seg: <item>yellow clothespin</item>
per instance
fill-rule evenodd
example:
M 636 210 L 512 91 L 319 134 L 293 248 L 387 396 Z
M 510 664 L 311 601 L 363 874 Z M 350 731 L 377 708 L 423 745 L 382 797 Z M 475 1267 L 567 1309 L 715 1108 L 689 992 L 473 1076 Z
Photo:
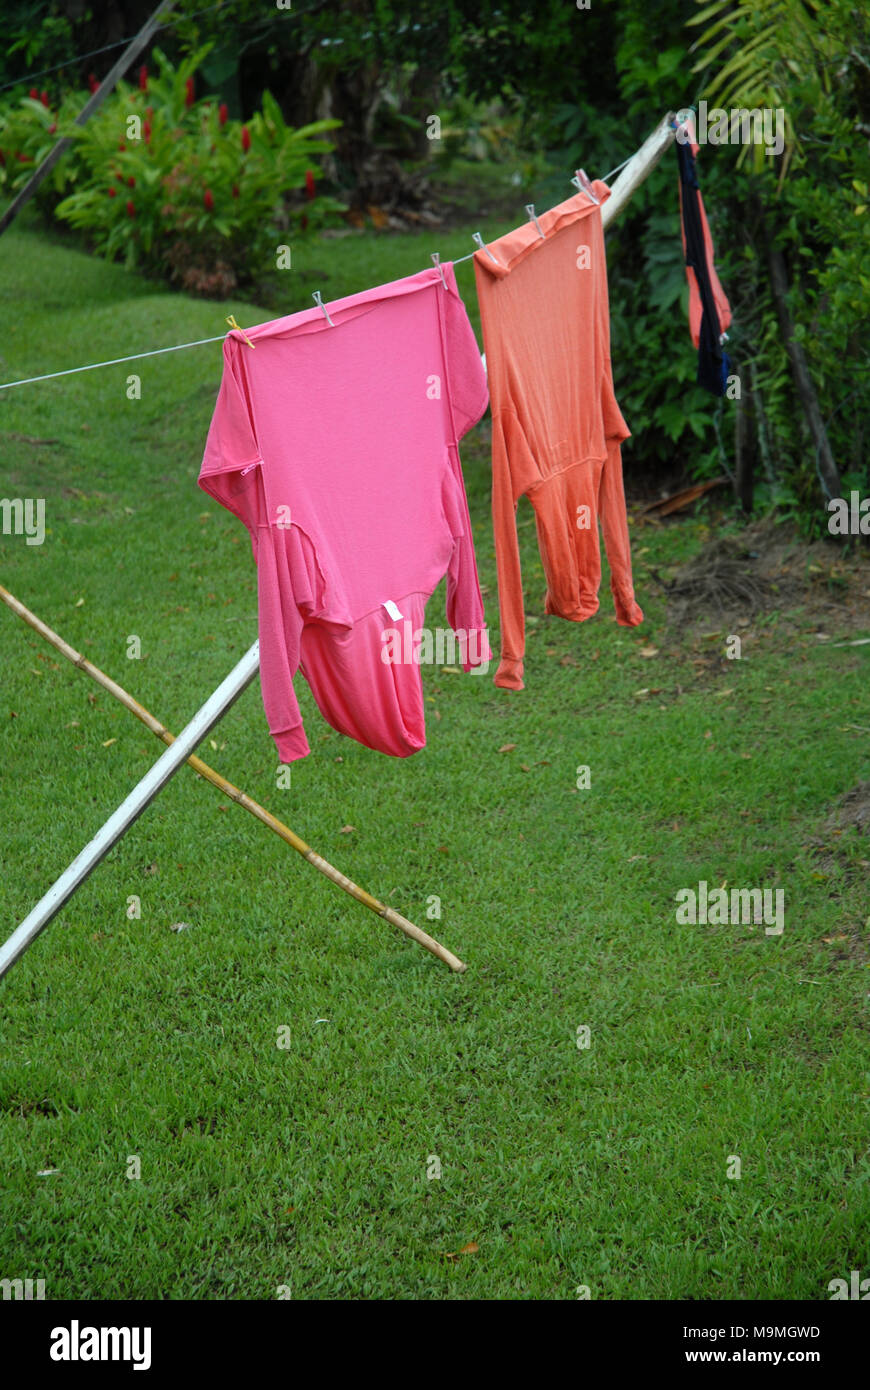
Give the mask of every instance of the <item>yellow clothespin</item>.
M 237 322 L 234 315 L 230 315 L 225 319 L 231 328 L 235 329 L 241 333 L 248 346 L 254 349 L 255 345 L 240 327 Z

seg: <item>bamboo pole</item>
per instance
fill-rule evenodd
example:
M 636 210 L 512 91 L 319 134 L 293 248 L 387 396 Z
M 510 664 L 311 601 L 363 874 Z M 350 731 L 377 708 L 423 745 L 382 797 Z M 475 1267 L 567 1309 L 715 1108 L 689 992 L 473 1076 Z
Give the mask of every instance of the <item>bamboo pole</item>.
M 275 833 L 325 876 L 362 904 L 413 939 L 460 974 L 468 968 L 466 964 L 409 920 L 365 891 L 319 855 L 277 818 L 191 752 L 186 760 L 196 773 L 254 816 Z M 125 690 L 67 643 L 0 584 L 0 599 L 60 653 L 117 699 L 166 745 L 177 743 L 175 736 Z

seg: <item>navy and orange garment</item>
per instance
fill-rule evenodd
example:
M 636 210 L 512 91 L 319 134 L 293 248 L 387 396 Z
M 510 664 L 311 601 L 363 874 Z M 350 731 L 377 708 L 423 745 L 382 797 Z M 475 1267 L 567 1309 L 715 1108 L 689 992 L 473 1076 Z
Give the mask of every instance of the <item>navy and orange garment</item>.
M 693 344 L 698 350 L 697 383 L 715 395 L 724 396 L 730 369 L 730 361 L 722 345 L 722 338 L 731 322 L 731 309 L 715 270 L 713 245 L 697 177 L 696 158 L 699 148 L 694 139 L 692 120 L 686 122 L 685 136 L 681 139 L 679 129 L 676 147 L 678 164 L 682 238 L 689 291 L 689 321 Z

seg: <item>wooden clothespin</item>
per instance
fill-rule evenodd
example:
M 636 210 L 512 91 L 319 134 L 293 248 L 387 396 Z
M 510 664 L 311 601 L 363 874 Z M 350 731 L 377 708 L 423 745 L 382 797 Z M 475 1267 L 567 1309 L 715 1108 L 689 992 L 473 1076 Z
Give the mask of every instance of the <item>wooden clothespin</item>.
M 226 321 L 230 326 L 230 327 L 240 332 L 248 346 L 254 350 L 255 346 L 245 332 L 241 329 L 236 320 L 234 315 L 228 315 Z

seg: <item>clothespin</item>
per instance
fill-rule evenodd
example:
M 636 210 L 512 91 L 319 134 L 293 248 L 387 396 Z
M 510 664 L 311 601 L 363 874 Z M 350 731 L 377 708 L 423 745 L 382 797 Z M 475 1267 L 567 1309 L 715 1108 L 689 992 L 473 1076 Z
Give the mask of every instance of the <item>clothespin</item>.
M 315 291 L 312 296 L 315 302 L 322 311 L 330 327 L 334 327 L 335 326 L 329 315 L 326 306 L 322 303 L 321 291 Z
M 434 266 L 438 269 L 442 283 L 446 289 L 448 288 L 443 269 L 440 263 L 440 253 L 436 252 L 431 254 L 431 259 Z
M 533 221 L 541 239 L 545 239 L 544 234 L 535 213 L 535 209 L 534 204 L 528 204 L 525 209 L 531 221 Z
M 473 233 L 473 239 L 477 244 L 480 249 L 484 250 L 491 260 L 497 265 L 500 264 L 483 241 L 481 234 L 478 232 Z
M 580 191 L 585 193 L 596 205 L 600 205 L 600 200 L 592 190 L 590 180 L 583 169 L 576 171 L 575 176 L 571 179 L 571 183 Z
M 240 327 L 237 322 L 234 315 L 228 315 L 226 321 L 230 326 L 230 327 L 240 332 L 248 346 L 254 349 L 255 345 Z

